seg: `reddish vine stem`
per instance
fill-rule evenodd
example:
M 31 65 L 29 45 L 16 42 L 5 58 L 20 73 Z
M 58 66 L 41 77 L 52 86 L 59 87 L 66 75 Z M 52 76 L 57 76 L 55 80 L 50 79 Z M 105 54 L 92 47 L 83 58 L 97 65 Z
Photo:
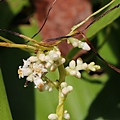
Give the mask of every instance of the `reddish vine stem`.
M 120 73 L 120 69 L 109 63 L 100 55 L 99 54 L 91 43 L 83 32 L 80 31 L 80 33 L 90 47 L 95 54 L 105 63 L 111 68 L 117 72 Z
M 40 33 L 44 26 L 47 21 L 49 14 L 51 10 L 56 2 L 56 0 L 54 0 L 51 6 L 48 11 L 44 21 L 41 27 L 38 32 L 31 37 L 32 38 L 33 38 L 38 34 Z

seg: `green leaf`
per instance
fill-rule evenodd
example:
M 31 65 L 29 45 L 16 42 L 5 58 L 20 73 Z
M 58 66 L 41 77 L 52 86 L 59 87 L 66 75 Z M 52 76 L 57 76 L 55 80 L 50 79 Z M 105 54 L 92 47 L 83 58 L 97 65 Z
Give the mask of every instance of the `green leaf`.
M 88 38 L 93 36 L 94 35 L 99 31 L 111 23 L 120 16 L 120 12 L 118 11 L 120 11 L 120 7 L 117 8 L 106 15 L 98 21 L 91 25 L 88 30 L 87 35 Z M 110 7 L 109 6 L 107 10 L 111 8 L 119 3 L 120 3 L 120 0 L 115 0 L 115 1 Z
M 0 72 L 0 120 L 12 120 L 12 118 L 9 106 L 6 93 L 3 81 L 2 76 L 1 69 Z
M 4 80 L 5 85 L 9 103 L 13 119 L 16 120 L 33 120 L 35 119 L 35 115 L 34 110 L 35 109 L 34 104 L 34 89 L 31 83 L 28 88 L 25 89 L 24 87 L 25 79 L 21 80 L 18 79 L 17 70 L 19 66 L 23 64 L 22 61 L 23 57 L 25 59 L 29 57 L 30 56 L 29 53 L 26 52 L 21 50 L 12 48 L 13 49 L 8 48 L 0 47 L 0 61 L 1 69 Z M 0 12 L 0 18 L 1 16 L 0 23 L 0 28 L 12 28 L 14 27 L 10 24 L 14 17 L 21 11 L 24 6 L 28 5 L 27 0 L 23 1 L 19 0 L 9 0 L 5 2 L 0 2 L 0 11 L 4 11 L 2 12 Z M 23 43 L 23 39 L 17 37 L 13 35 L 7 34 L 4 35 L 4 36 L 9 39 L 14 41 L 17 43 Z M 16 32 L 20 32 L 17 28 Z M 0 119 L 3 120 L 10 120 L 8 119 Z M 9 110 L 8 113 L 9 115 Z M 27 112 L 27 116 L 26 114 Z
M 104 71 L 103 73 L 107 75 L 107 81 L 104 87 L 96 97 L 92 103 L 89 109 L 89 112 L 86 118 L 86 120 L 93 119 L 101 118 L 106 119 L 120 119 L 119 112 L 119 105 L 120 93 L 117 91 L 120 91 L 120 86 L 119 88 L 120 82 L 120 74 L 116 72 L 110 68 L 101 61 L 98 60 L 100 59 L 96 59 L 98 64 L 101 64 L 102 69 L 104 69 Z M 112 25 L 102 31 L 103 34 L 100 35 L 100 32 L 97 36 L 99 35 L 98 39 L 95 41 L 97 45 L 101 45 L 101 46 L 98 52 L 106 61 L 114 65 L 119 68 L 120 68 L 119 59 L 120 59 L 119 56 L 120 46 L 119 48 L 120 42 L 118 39 L 118 38 L 120 38 L 119 30 L 120 32 L 120 27 L 115 27 L 118 26 L 119 26 L 120 18 L 118 18 Z M 100 81 L 106 80 L 106 78 L 100 78 L 101 76 L 98 77 L 102 80 Z M 92 59 L 95 60 L 95 59 L 96 58 Z
M 86 81 L 88 79 L 82 79 L 84 78 L 78 79 L 77 79 L 74 77 L 68 76 L 67 79 L 68 84 L 72 85 L 73 86 L 73 90 L 68 96 L 66 101 L 66 105 L 65 109 L 67 109 L 71 116 L 71 120 L 84 120 L 88 112 L 88 110 L 91 104 L 94 100 L 99 92 L 101 91 L 105 84 L 94 83 L 95 81 L 100 81 L 100 79 L 98 80 L 98 78 L 92 77 L 89 76 L 90 82 Z M 103 76 L 103 78 L 106 78 L 106 76 Z M 92 79 L 93 83 L 91 81 Z

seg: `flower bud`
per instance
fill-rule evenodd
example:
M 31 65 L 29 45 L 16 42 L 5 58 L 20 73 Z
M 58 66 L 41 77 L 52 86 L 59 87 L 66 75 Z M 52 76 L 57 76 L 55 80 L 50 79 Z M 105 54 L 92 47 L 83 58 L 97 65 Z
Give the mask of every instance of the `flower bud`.
M 64 118 L 67 120 L 69 120 L 70 119 L 70 115 L 67 111 L 66 109 L 64 112 Z
M 48 118 L 50 120 L 57 120 L 58 117 L 57 114 L 53 113 L 49 115 Z
M 71 86 L 66 86 L 68 87 L 64 87 L 62 90 L 62 92 L 65 96 L 66 95 L 73 90 L 73 87 Z

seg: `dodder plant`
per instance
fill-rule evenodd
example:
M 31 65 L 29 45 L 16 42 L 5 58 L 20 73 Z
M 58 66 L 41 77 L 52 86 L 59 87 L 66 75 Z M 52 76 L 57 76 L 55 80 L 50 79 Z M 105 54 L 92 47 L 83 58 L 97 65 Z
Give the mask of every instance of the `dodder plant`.
M 85 70 L 86 72 L 95 71 L 101 68 L 99 67 L 101 66 L 95 64 L 94 62 L 86 63 L 80 58 L 79 58 L 75 61 L 76 60 L 72 60 L 69 62 L 69 66 L 65 67 L 64 64 L 66 60 L 66 59 L 61 56 L 61 53 L 58 47 L 59 44 L 63 41 L 67 41 L 68 44 L 72 44 L 74 46 L 72 47 L 77 47 L 87 51 L 89 51 L 91 48 L 95 54 L 101 59 L 110 67 L 115 70 L 115 71 L 120 72 L 120 70 L 112 65 L 106 62 L 97 52 L 89 41 L 84 32 L 88 27 L 105 15 L 116 8 L 118 8 L 120 4 L 117 5 L 101 15 L 88 25 L 85 29 L 81 31 L 76 30 L 93 16 L 100 12 L 111 4 L 114 1 L 112 1 L 108 4 L 99 10 L 88 17 L 83 21 L 80 23 L 76 25 L 71 29 L 70 33 L 65 36 L 63 36 L 56 38 L 47 39 L 46 41 L 38 42 L 37 41 L 33 39 L 42 29 L 44 26 L 50 11 L 56 1 L 57 0 L 55 0 L 52 5 L 48 12 L 48 15 L 47 15 L 42 27 L 41 28 L 32 38 L 27 37 L 27 36 L 14 32 L 8 31 L 9 30 L 0 29 L 1 32 L 7 32 L 28 40 L 25 44 L 18 44 L 14 43 L 7 39 L 1 36 L 0 35 L 0 39 L 4 41 L 5 42 L 0 42 L 0 46 L 8 47 L 12 47 L 19 48 L 25 50 L 27 49 L 30 53 L 35 53 L 26 60 L 23 59 L 23 65 L 18 67 L 18 72 L 19 78 L 26 78 L 25 86 L 26 88 L 29 82 L 33 82 L 35 86 L 35 88 L 38 88 L 40 92 L 48 91 L 52 91 L 54 87 L 55 88 L 59 91 L 58 96 L 59 99 L 57 108 L 56 109 L 56 113 L 51 113 L 48 117 L 48 119 L 53 120 L 62 120 L 63 118 L 69 120 L 70 116 L 67 110 L 65 110 L 64 105 L 65 99 L 66 101 L 67 96 L 73 89 L 72 85 L 68 85 L 65 80 L 66 76 L 70 75 L 75 77 L 77 78 L 81 78 L 81 71 Z M 51 80 L 50 78 L 46 76 L 48 72 L 55 72 L 56 70 L 57 69 L 58 69 L 59 77 L 60 78 L 55 81 Z M 79 33 L 85 40 L 85 42 L 79 40 L 74 37 L 78 35 Z M 51 44 L 49 44 L 49 41 L 55 41 Z

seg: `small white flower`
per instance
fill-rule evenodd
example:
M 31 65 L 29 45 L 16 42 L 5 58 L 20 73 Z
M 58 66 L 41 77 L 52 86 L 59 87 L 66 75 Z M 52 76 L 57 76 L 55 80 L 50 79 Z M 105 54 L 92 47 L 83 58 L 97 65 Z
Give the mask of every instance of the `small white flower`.
M 59 63 L 60 65 L 64 63 L 65 63 L 65 58 L 61 58 L 60 60 L 59 58 Z
M 68 87 L 64 87 L 62 90 L 62 92 L 65 96 L 66 95 L 73 90 L 73 87 L 71 86 L 66 86 Z
M 76 76 L 76 75 L 78 71 L 74 69 L 70 71 L 70 75 L 75 76 Z
M 47 91 L 51 92 L 53 88 L 53 85 L 50 83 L 47 82 L 44 84 L 43 91 Z
M 48 91 L 51 92 L 53 88 L 51 87 L 49 87 Z
M 46 63 L 45 66 L 46 68 L 50 68 L 52 65 L 53 63 L 54 62 L 50 61 Z
M 77 40 L 77 39 L 73 39 L 75 40 L 71 42 L 73 46 L 74 47 L 78 47 L 80 41 Z
M 74 47 L 78 47 L 79 43 L 79 40 L 75 38 L 71 37 L 67 39 L 67 43 L 69 44 L 70 42 Z
M 64 118 L 67 120 L 71 119 L 70 118 L 70 115 L 66 109 L 64 112 Z
M 69 64 L 69 66 L 71 69 L 75 69 L 76 65 L 75 61 L 73 59 Z
M 85 50 L 89 51 L 91 49 L 87 43 L 85 42 L 81 42 L 80 45 L 83 50 Z
M 53 61 L 51 60 L 49 55 L 46 55 L 45 58 L 45 59 L 46 62 Z
M 76 78 L 81 78 L 81 73 L 77 71 L 77 73 L 75 75 Z
M 35 88 L 38 88 L 41 92 L 44 86 L 44 83 L 42 79 L 39 77 L 34 77 L 34 80 Z
M 24 64 L 23 65 L 24 68 L 29 67 L 29 65 L 32 63 L 28 60 L 25 60 L 23 59 Z
M 33 78 L 34 78 L 33 74 L 31 74 L 25 79 L 28 81 L 33 82 Z
M 75 61 L 73 60 L 69 63 L 69 67 L 64 68 L 66 69 L 66 73 L 68 74 L 76 77 L 79 78 L 81 77 L 81 73 L 79 71 L 78 67 L 76 65 Z
M 38 75 L 39 77 L 43 76 L 41 75 L 47 72 L 47 70 L 44 66 L 43 64 L 38 63 L 34 63 L 33 66 L 33 73 L 34 75 Z
M 58 115 L 54 113 L 53 113 L 49 115 L 48 118 L 50 120 L 57 120 L 58 119 Z
M 27 76 L 31 74 L 32 72 L 33 71 L 29 68 L 22 68 L 20 65 L 18 70 L 19 78 L 24 78 L 22 77 Z
M 41 53 L 42 54 L 39 54 L 38 58 L 39 56 L 39 58 L 42 62 L 45 61 L 45 54 Z
M 64 87 L 67 87 L 67 83 L 65 82 L 62 82 L 60 85 L 62 90 Z
M 45 63 L 46 61 L 45 66 L 47 69 L 48 67 L 50 71 L 55 71 L 57 67 L 65 62 L 65 59 L 61 57 L 61 54 L 58 48 L 54 47 L 54 49 L 50 51 L 47 52 L 45 58 Z
M 95 71 L 101 68 L 100 67 L 99 65 L 95 65 L 95 64 L 96 63 L 92 62 L 89 64 L 88 65 L 87 69 L 88 69 L 92 71 Z
M 60 55 L 58 51 L 51 50 L 49 53 L 50 59 L 54 61 L 58 60 L 60 57 Z
M 61 54 L 58 48 L 56 47 L 54 47 L 54 49 L 49 51 L 46 56 L 46 62 L 48 62 L 50 60 L 57 61 L 61 56 Z
M 83 60 L 80 58 L 78 58 L 77 61 L 77 67 L 76 65 L 77 70 L 85 70 L 87 67 L 87 63 L 83 63 Z
M 38 61 L 38 58 L 36 56 L 32 56 L 30 57 L 26 60 L 32 62 L 30 63 Z
M 73 87 L 69 85 L 69 87 L 66 82 L 62 82 L 60 85 L 62 93 L 61 92 L 61 97 L 63 97 L 73 90 Z
M 70 42 L 73 46 L 74 47 L 83 48 L 81 49 L 85 50 L 89 51 L 91 48 L 89 46 L 86 42 L 82 42 L 79 40 L 75 38 L 71 37 L 67 39 L 67 43 L 69 44 Z

